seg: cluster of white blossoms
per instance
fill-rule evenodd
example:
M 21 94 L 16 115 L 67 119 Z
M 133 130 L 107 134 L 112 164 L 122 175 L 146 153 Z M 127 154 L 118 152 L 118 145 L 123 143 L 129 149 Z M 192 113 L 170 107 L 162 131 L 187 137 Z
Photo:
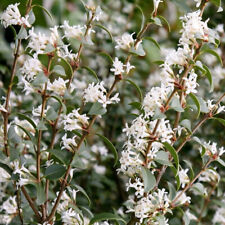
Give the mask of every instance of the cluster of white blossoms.
M 1 22 L 5 28 L 11 25 L 22 25 L 28 27 L 30 27 L 31 26 L 29 22 L 28 23 L 29 15 L 27 15 L 24 17 L 22 17 L 18 8 L 19 3 L 15 3 L 17 4 L 10 4 L 7 8 L 3 13 L 0 18 Z
M 165 190 L 158 189 L 150 193 L 144 193 L 144 184 L 142 172 L 142 167 L 149 169 L 153 175 L 158 166 L 156 162 L 158 151 L 165 151 L 163 143 L 167 142 L 171 145 L 176 134 L 180 135 L 184 128 L 180 126 L 173 130 L 168 119 L 162 118 L 154 120 L 154 117 L 166 111 L 170 106 L 168 105 L 165 106 L 169 96 L 175 88 L 181 89 L 185 96 L 191 93 L 197 93 L 197 87 L 199 86 L 197 82 L 198 75 L 196 74 L 195 69 L 187 70 L 189 64 L 194 60 L 195 53 L 199 46 L 197 40 L 203 42 L 210 41 L 210 30 L 207 25 L 208 20 L 204 22 L 202 19 L 200 10 L 195 12 L 188 13 L 185 17 L 181 18 L 183 23 L 182 35 L 179 41 L 179 49 L 170 51 L 165 58 L 164 64 L 162 64 L 160 73 L 161 83 L 159 87 L 153 87 L 146 95 L 143 101 L 142 106 L 143 112 L 137 118 L 133 120 L 130 126 L 127 125 L 123 130 L 126 134 L 127 140 L 124 145 L 124 149 L 121 154 L 120 162 L 121 166 L 118 171 L 126 174 L 131 178 L 127 184 L 127 190 L 134 189 L 135 200 L 133 200 L 133 207 L 129 207 L 129 212 L 134 212 L 136 217 L 140 219 L 141 224 L 145 218 L 150 224 L 157 224 L 157 218 L 161 215 L 166 220 L 164 216 L 168 211 L 170 207 L 170 201 Z M 122 38 L 117 40 L 117 44 L 116 48 L 121 48 L 127 50 L 133 45 L 134 41 L 132 35 L 125 34 Z M 188 176 L 188 169 L 181 168 L 178 173 L 181 186 L 182 189 L 191 182 Z M 181 191 L 178 191 L 176 200 L 173 204 L 178 205 L 182 205 L 186 203 L 190 203 L 191 198 Z M 124 68 L 122 63 L 117 58 L 114 63 L 115 69 L 111 69 L 116 74 L 124 73 Z M 214 146 L 209 143 L 207 147 L 211 154 L 218 154 L 219 157 L 224 152 L 223 148 L 214 150 Z M 174 67 L 178 71 L 175 75 Z M 176 94 L 173 98 L 177 98 Z M 161 1 L 156 1 L 157 4 Z M 225 109 L 221 108 L 220 111 Z
M 125 72 L 127 73 L 125 74 L 129 74 L 130 70 L 136 67 L 132 65 L 131 66 L 130 62 L 126 62 L 128 63 L 125 65 L 116 57 L 114 61 L 113 62 L 113 68 L 110 69 L 110 72 L 111 70 L 114 74 L 115 75 L 121 75 Z
M 119 93 L 116 93 L 113 97 L 109 97 L 107 96 L 107 92 L 104 86 L 104 82 L 103 81 L 101 82 L 95 84 L 95 83 L 88 84 L 90 85 L 84 90 L 83 94 L 83 98 L 85 103 L 90 102 L 97 102 L 101 103 L 104 108 L 105 108 L 108 106 L 106 105 L 118 103 L 120 100 L 118 96 L 119 96 Z
M 205 154 L 209 156 L 210 157 L 214 158 L 218 158 L 225 153 L 225 151 L 224 147 L 220 147 L 220 148 L 217 147 L 217 143 L 209 141 L 208 143 L 206 142 L 203 143 L 203 145 L 205 149 Z

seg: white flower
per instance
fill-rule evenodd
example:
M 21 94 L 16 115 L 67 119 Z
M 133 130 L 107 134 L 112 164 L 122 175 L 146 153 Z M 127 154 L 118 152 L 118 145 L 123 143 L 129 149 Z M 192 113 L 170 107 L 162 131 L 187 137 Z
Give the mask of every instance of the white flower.
M 204 171 L 201 175 L 198 180 L 200 181 L 198 182 L 218 182 L 220 180 L 220 176 L 214 169 L 208 168 L 208 169 Z
M 201 0 L 194 0 L 196 3 L 196 7 L 198 8 L 201 4 Z
M 126 33 L 124 33 L 121 38 L 116 38 L 115 40 L 117 44 L 115 47 L 116 48 L 122 49 L 124 50 L 128 50 L 134 45 L 134 41 L 135 41 L 133 38 L 134 33 L 130 34 Z
M 135 182 L 134 180 L 133 184 L 131 179 L 129 179 L 129 183 L 127 185 L 127 190 L 128 192 L 129 188 L 133 188 L 137 191 L 135 191 L 135 196 L 136 194 L 137 198 L 140 198 L 144 196 L 144 185 L 140 178 L 135 178 Z
M 225 224 L 225 209 L 224 207 L 220 207 L 222 208 L 217 209 L 212 221 L 214 225 L 215 224 Z M 224 200 L 222 202 L 224 205 Z
M 97 6 L 96 10 L 95 11 L 95 15 L 93 20 L 99 21 L 99 19 L 100 21 L 103 14 L 103 12 L 100 6 Z
M 60 57 L 65 58 L 66 58 L 72 62 L 76 60 L 77 56 L 77 52 L 76 54 L 72 52 L 73 51 L 68 49 L 69 45 L 64 45 L 64 44 L 59 47 L 61 48 L 57 48 L 57 53 Z
M 20 70 L 22 74 L 26 77 L 28 81 L 32 81 L 38 73 L 42 71 L 42 65 L 40 61 L 36 58 L 33 58 L 29 57 L 24 63 L 23 67 Z
M 8 112 L 7 111 L 4 106 L 0 104 L 0 111 L 4 112 Z
M 123 66 L 127 67 L 126 68 L 126 73 L 129 74 L 130 70 L 136 67 L 132 65 L 131 66 L 130 62 L 127 62 L 127 64 Z
M 33 108 L 32 111 L 32 115 L 35 117 L 40 117 L 41 115 L 42 108 L 42 104 L 40 105 L 36 108 Z M 44 108 L 43 117 L 46 117 L 46 114 L 49 109 L 50 109 L 50 108 L 49 104 L 46 108 L 45 110 Z
M 106 90 L 103 85 L 105 85 L 104 84 L 103 80 L 102 82 L 96 84 L 92 83 L 85 89 L 83 94 L 84 102 L 97 102 L 98 100 L 99 104 L 100 102 L 105 109 L 108 104 L 113 104 L 119 102 L 120 100 L 118 97 L 119 93 L 115 94 L 113 97 L 109 98 L 108 99 Z
M 196 91 L 197 86 L 199 86 L 199 84 L 197 82 L 197 74 L 193 71 L 195 70 L 192 70 L 189 75 L 188 78 L 182 78 L 185 80 L 185 84 L 186 94 L 193 93 L 197 93 L 197 89 Z
M 185 169 L 180 169 L 178 173 L 179 179 L 180 179 L 181 187 L 184 188 L 186 184 L 187 184 L 191 181 L 190 180 L 187 174 L 188 170 L 188 169 L 183 170 Z
M 201 11 L 199 10 L 188 14 L 181 18 L 183 21 L 183 25 L 182 36 L 180 39 L 180 44 L 185 45 L 187 44 L 188 45 L 195 43 L 196 43 L 197 39 L 201 39 L 205 41 L 208 41 L 209 30 L 207 24 L 208 20 L 204 22 L 203 22 L 200 13 L 201 15 Z
M 84 30 L 83 32 L 84 26 L 77 25 L 71 26 L 69 25 L 68 21 L 64 21 L 63 25 L 60 25 L 62 26 L 60 27 L 64 29 L 64 33 L 65 35 L 63 36 L 69 39 L 72 38 L 77 38 L 75 39 L 81 40 L 84 34 Z
M 103 156 L 107 156 L 108 152 L 107 148 L 104 146 L 92 145 L 91 147 L 91 151 L 92 151 L 97 154 L 98 153 Z
M 46 48 L 46 47 L 49 42 L 49 37 L 45 35 L 46 34 L 40 32 L 36 33 L 35 34 L 34 29 L 33 26 L 31 30 L 29 30 L 29 42 L 27 46 L 27 48 L 30 48 L 32 53 L 33 50 L 36 54 L 34 55 L 42 54 Z
M 78 129 L 82 130 L 88 126 L 88 120 L 89 118 L 85 115 L 87 114 L 82 114 L 82 116 L 79 112 L 78 113 L 79 109 L 74 109 L 72 112 L 64 116 L 63 125 L 64 123 L 64 129 L 67 131 L 72 131 Z
M 196 220 L 197 222 L 198 219 L 195 215 L 190 212 L 190 209 L 188 209 L 188 211 L 187 209 L 185 213 L 187 217 L 191 220 Z
M 221 106 L 220 104 L 216 106 L 217 105 L 213 104 L 213 101 L 215 100 L 207 100 L 207 106 L 210 111 L 214 109 L 215 108 L 216 109 L 215 114 L 221 113 L 221 112 L 225 111 L 225 106 Z
M 0 21 L 1 19 L 1 22 L 5 28 L 11 25 L 24 25 L 28 27 L 30 27 L 31 26 L 28 21 L 28 15 L 25 17 L 21 17 L 20 11 L 19 11 L 18 7 L 19 3 L 15 3 L 17 4 L 12 4 L 8 5 L 8 6 L 1 16 Z
M 59 95 L 63 96 L 65 94 L 66 88 L 67 90 L 66 84 L 67 82 L 68 84 L 69 80 L 65 80 L 60 77 L 59 78 L 54 80 L 52 84 L 49 80 L 48 84 L 48 88 L 49 90 L 54 92 L 58 94 Z
M 154 13 L 156 13 L 160 2 L 164 2 L 161 0 L 155 0 L 153 1 L 154 3 Z
M 225 153 L 225 151 L 224 147 L 217 148 L 217 143 L 213 142 L 212 141 L 212 145 L 210 141 L 208 143 L 204 142 L 203 145 L 206 150 L 205 154 L 211 157 L 213 156 L 214 158 L 214 156 L 219 157 L 224 153 Z
M 63 150 L 64 148 L 69 150 L 72 151 L 73 151 L 73 148 L 77 146 L 76 140 L 75 139 L 76 137 L 71 138 L 67 138 L 67 134 L 65 134 L 62 138 L 62 142 L 61 142 L 63 146 Z
M 182 205 L 186 203 L 190 203 L 191 201 L 191 197 L 188 196 L 184 193 L 186 192 L 182 193 L 180 197 L 176 200 L 175 205 Z M 181 191 L 178 191 L 176 197 L 175 198 L 180 195 Z
M 106 171 L 106 167 L 104 166 L 99 165 L 95 164 L 93 167 L 93 168 L 97 174 L 99 174 L 104 175 Z
M 115 68 L 111 68 L 110 71 L 114 72 L 114 75 L 119 75 L 123 73 L 124 71 L 123 66 L 124 68 L 124 65 L 116 56 L 115 59 L 113 62 L 113 67 Z
M 50 28 L 51 33 L 49 39 L 49 43 L 54 46 L 56 46 L 60 38 L 58 31 L 59 26 L 58 28 L 58 26 L 53 26 L 55 27 Z
M 78 225 L 82 224 L 82 220 L 80 216 L 76 211 L 71 208 L 67 210 L 62 212 L 61 217 L 63 224 L 70 225 Z

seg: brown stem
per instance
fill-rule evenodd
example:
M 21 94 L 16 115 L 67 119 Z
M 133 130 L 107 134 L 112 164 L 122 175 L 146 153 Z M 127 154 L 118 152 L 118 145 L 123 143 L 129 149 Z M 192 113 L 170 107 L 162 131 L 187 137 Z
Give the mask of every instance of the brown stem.
M 31 199 L 24 186 L 21 186 L 21 189 L 30 206 L 34 212 L 39 221 L 41 221 L 41 217 L 37 209 L 36 208 L 34 203 L 32 199 Z
M 21 211 L 21 200 L 20 191 L 19 187 L 16 191 L 16 198 L 18 213 L 19 217 L 22 225 L 24 224 L 23 219 L 23 217 Z M 16 187 L 16 182 L 14 182 L 14 183 Z
M 202 169 L 189 184 L 179 193 L 180 194 L 176 196 L 171 203 L 171 207 L 174 208 L 175 206 L 176 201 L 183 195 L 181 194 L 183 194 L 190 188 L 191 188 L 194 183 L 207 168 L 209 165 L 213 160 L 214 159 L 210 159 L 205 165 Z

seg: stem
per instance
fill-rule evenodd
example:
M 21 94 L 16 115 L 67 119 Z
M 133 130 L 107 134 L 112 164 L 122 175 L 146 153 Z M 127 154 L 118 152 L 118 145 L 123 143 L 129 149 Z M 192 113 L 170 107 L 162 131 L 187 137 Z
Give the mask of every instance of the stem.
M 189 184 L 179 193 L 180 194 L 176 196 L 171 203 L 172 208 L 176 207 L 175 206 L 176 201 L 181 197 L 183 193 L 184 193 L 190 188 L 191 188 L 194 183 L 207 168 L 209 165 L 213 160 L 214 159 L 210 159 L 205 165 L 202 169 Z
M 24 186 L 21 186 L 21 189 L 30 206 L 34 212 L 39 221 L 41 220 L 41 217 L 39 213 L 34 204 L 33 200 L 31 199 Z
M 18 188 L 16 191 L 16 199 L 18 212 L 20 220 L 22 225 L 24 224 L 23 219 L 23 217 L 21 213 L 21 200 L 20 191 Z

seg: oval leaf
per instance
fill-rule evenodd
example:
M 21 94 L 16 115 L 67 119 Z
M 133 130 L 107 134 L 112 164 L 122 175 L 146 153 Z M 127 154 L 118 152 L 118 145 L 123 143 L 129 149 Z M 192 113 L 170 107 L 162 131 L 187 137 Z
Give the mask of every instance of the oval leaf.
M 144 183 L 144 191 L 147 192 L 151 191 L 155 186 L 156 185 L 156 181 L 155 177 L 148 168 L 142 167 L 141 166 L 141 170 Z
M 176 176 L 179 170 L 179 159 L 176 151 L 173 146 L 172 147 L 169 143 L 165 142 L 163 144 L 165 148 L 169 151 L 175 162 L 176 168 Z
M 143 97 L 140 87 L 139 89 L 139 86 L 138 86 L 132 81 L 128 79 L 126 79 L 124 80 L 128 82 L 135 87 L 139 95 L 140 100 L 142 103 Z
M 90 68 L 86 66 L 83 66 L 82 68 L 87 70 L 90 74 L 94 76 L 97 81 L 98 83 L 99 81 L 98 77 L 95 71 Z
M 62 177 L 66 171 L 65 167 L 63 165 L 57 164 L 53 164 L 46 168 L 45 173 L 45 177 L 50 180 L 53 180 L 58 179 Z
M 111 33 L 107 28 L 102 25 L 98 24 L 95 24 L 93 25 L 102 29 L 107 32 L 111 40 L 112 42 L 113 40 L 113 38 Z
M 99 134 L 97 134 L 107 146 L 112 152 L 114 156 L 114 167 L 117 163 L 118 159 L 118 154 L 116 149 L 112 143 L 104 136 Z
M 114 220 L 123 222 L 125 225 L 126 223 L 124 220 L 124 219 L 117 215 L 110 213 L 100 213 L 102 214 L 97 214 L 90 220 L 89 225 L 91 225 L 97 222 L 105 220 Z
M 197 118 L 198 118 L 200 114 L 200 108 L 201 110 L 200 105 L 200 104 L 197 97 L 192 93 L 190 93 L 189 96 L 191 97 L 197 108 Z

